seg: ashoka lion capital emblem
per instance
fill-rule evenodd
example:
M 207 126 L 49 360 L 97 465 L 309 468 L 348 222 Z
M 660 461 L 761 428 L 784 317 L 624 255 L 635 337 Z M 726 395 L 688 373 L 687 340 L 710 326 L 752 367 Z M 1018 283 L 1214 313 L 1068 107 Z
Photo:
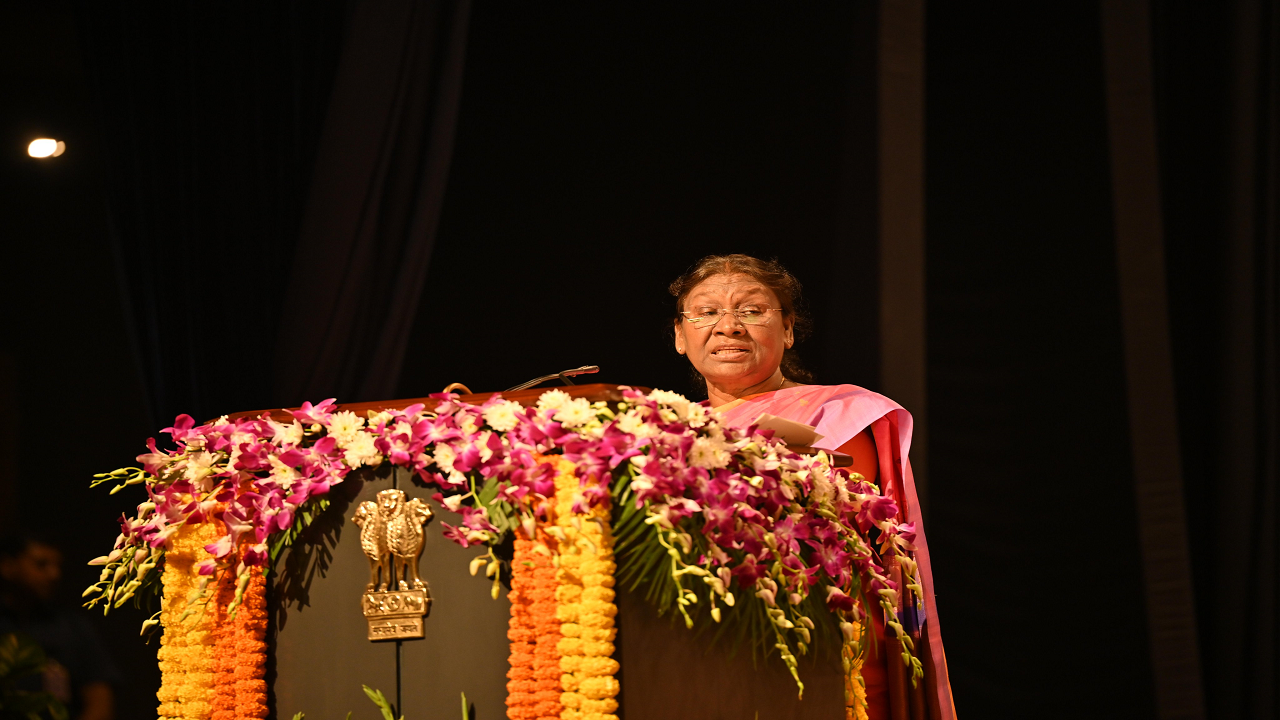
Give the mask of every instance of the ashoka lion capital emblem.
M 375 501 L 365 501 L 359 505 L 352 519 L 361 529 L 360 538 L 361 547 L 370 564 L 370 579 L 363 597 L 363 612 L 369 622 L 369 640 L 388 640 L 424 637 L 423 619 L 429 611 L 431 600 L 427 585 L 418 575 L 418 565 L 424 546 L 424 525 L 434 516 L 430 508 L 422 499 L 406 499 L 405 493 L 397 488 L 378 492 Z

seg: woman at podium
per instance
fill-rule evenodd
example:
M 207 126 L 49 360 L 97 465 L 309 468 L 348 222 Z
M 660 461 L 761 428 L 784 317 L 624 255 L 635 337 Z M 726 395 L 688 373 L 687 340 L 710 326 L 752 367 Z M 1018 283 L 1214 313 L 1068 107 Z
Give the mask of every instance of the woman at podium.
M 676 351 L 686 356 L 705 382 L 710 407 L 731 425 L 750 425 L 766 414 L 813 426 L 822 437 L 815 446 L 852 456 L 852 468 L 893 496 L 905 521 L 916 523 L 917 560 L 925 599 L 916 616 L 904 619 L 924 668 L 925 680 L 912 687 L 909 674 L 885 640 L 883 620 L 878 607 L 869 608 L 878 638 L 869 651 L 862 670 L 871 720 L 926 717 L 935 720 L 952 720 L 955 716 L 935 604 L 929 556 L 908 456 L 912 427 L 911 414 L 889 398 L 853 385 L 813 385 L 790 351 L 798 336 L 806 332 L 809 319 L 800 312 L 800 283 L 778 263 L 738 254 L 706 257 L 669 286 L 676 299 L 674 338 Z

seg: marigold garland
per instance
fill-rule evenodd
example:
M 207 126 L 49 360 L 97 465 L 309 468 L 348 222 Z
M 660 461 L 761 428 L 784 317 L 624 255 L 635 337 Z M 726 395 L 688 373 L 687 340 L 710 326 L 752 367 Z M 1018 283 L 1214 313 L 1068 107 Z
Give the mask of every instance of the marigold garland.
M 182 526 L 173 537 L 162 577 L 164 592 L 160 621 L 164 627 L 158 658 L 162 676 L 161 686 L 156 695 L 159 701 L 158 714 L 161 719 L 188 720 L 209 720 L 211 715 L 214 681 L 214 651 L 216 618 L 191 602 L 201 591 L 201 582 L 194 569 L 197 560 L 205 555 L 204 546 L 216 540 L 221 532 L 210 523 Z
M 511 608 L 508 636 L 511 644 L 507 705 L 509 720 L 552 720 L 560 717 L 561 709 L 559 688 L 560 680 L 558 643 L 560 639 L 560 626 L 556 614 L 556 571 L 548 545 L 553 541 L 540 529 L 536 540 L 516 537 L 510 598 Z
M 235 689 L 233 676 L 236 659 L 234 651 L 235 639 L 235 628 L 233 623 L 228 621 L 225 609 L 229 604 L 234 595 L 234 584 L 222 581 L 220 577 L 214 596 L 216 605 L 215 611 L 217 620 L 214 631 L 214 654 L 213 667 L 216 679 L 213 692 L 211 720 L 236 720 L 235 709 Z
M 164 590 L 160 617 L 164 630 L 158 655 L 162 676 L 158 713 L 161 720 L 245 720 L 267 717 L 267 689 L 265 681 L 267 613 L 265 599 L 265 577 L 256 567 L 238 584 L 234 573 L 223 573 L 216 577 L 200 577 L 197 565 L 208 555 L 205 546 L 216 541 L 222 530 L 212 523 L 184 525 L 174 536 L 172 548 L 167 554 L 162 578 Z M 234 619 L 228 609 L 238 604 Z
M 527 592 L 532 589 L 533 560 L 530 540 L 517 536 L 512 565 L 511 591 L 507 594 L 511 604 L 508 635 L 510 648 L 506 704 L 508 708 L 507 715 L 510 720 L 523 720 L 532 716 L 531 709 L 534 688 L 532 662 L 537 637 L 529 611 L 530 599 Z
M 267 651 L 266 636 L 267 622 L 266 599 L 266 580 L 261 568 L 252 568 L 248 583 L 243 586 L 242 601 L 235 615 L 233 632 L 236 663 L 233 672 L 235 683 L 235 719 L 242 720 L 253 718 L 264 718 L 268 716 L 266 672 Z
M 613 542 L 607 504 L 601 504 L 583 513 L 575 513 L 575 504 L 579 496 L 579 480 L 574 474 L 574 463 L 560 457 L 556 462 L 556 528 L 560 537 L 557 599 L 560 603 L 558 613 L 564 638 L 559 642 L 563 710 L 561 720 L 617 720 L 619 683 L 614 676 L 620 665 L 614 658 L 615 618 Z
M 550 540 L 544 533 L 540 533 L 538 542 L 543 552 L 539 552 L 539 547 L 535 546 L 534 588 L 531 594 L 530 614 L 532 618 L 537 639 L 533 659 L 535 714 L 536 718 L 557 718 L 561 715 L 559 654 L 558 645 L 561 639 L 560 624 L 557 617 L 557 602 L 556 597 L 557 575 L 547 544 Z
M 846 720 L 868 720 L 867 699 L 865 683 L 861 672 L 865 659 L 865 653 L 860 653 L 858 647 L 862 633 L 862 623 L 854 620 L 851 624 L 853 628 L 841 650 L 844 673 Z

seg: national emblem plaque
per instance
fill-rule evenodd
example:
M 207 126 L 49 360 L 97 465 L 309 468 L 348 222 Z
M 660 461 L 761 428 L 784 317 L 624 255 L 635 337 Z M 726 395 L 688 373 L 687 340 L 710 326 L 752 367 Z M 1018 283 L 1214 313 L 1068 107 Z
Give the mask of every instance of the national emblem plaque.
M 416 639 L 424 638 L 423 620 L 429 612 L 432 601 L 427 584 L 418 576 L 418 564 L 424 547 L 424 525 L 434 516 L 430 508 L 422 499 L 406 499 L 405 493 L 397 488 L 378 492 L 375 501 L 366 501 L 360 504 L 352 520 L 361 528 L 360 539 L 362 549 L 370 563 L 370 579 L 362 600 L 363 613 L 369 625 L 369 641 Z

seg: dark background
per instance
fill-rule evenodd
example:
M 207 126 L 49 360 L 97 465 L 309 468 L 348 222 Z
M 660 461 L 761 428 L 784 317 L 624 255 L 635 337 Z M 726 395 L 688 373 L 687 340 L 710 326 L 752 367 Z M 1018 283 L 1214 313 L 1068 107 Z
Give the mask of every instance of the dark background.
M 471 9 L 452 158 L 425 280 L 409 332 L 395 395 L 422 396 L 457 380 L 480 392 L 584 363 L 602 366 L 598 380 L 694 391 L 685 362 L 670 349 L 666 284 L 706 253 L 741 252 L 779 259 L 803 281 L 818 329 L 799 351 L 820 382 L 879 387 L 873 155 L 874 5 L 859 3 L 803 6 L 688 4 L 522 6 L 478 1 Z M 112 541 L 112 517 L 138 501 L 87 490 L 89 476 L 124 465 L 179 411 L 199 417 L 339 394 L 321 384 L 310 398 L 281 397 L 276 345 L 285 295 L 306 279 L 290 275 L 330 96 L 355 2 L 175 5 L 8 4 L 0 28 L 0 149 L 3 189 L 0 355 L 0 523 L 51 523 L 66 538 L 68 599 L 91 580 L 79 565 Z M 1155 717 L 1131 470 L 1112 212 L 1100 12 L 1095 4 L 926 5 L 926 181 L 930 546 L 957 710 L 963 717 Z M 1240 36 L 1274 21 L 1270 4 L 1153 3 L 1154 61 L 1171 327 L 1202 660 L 1211 718 L 1272 717 L 1276 610 L 1268 579 L 1222 590 L 1232 557 L 1274 559 L 1274 511 L 1274 464 L 1243 490 L 1222 469 L 1244 355 L 1253 372 L 1273 373 L 1264 344 L 1241 346 L 1227 329 L 1233 316 L 1232 213 L 1242 191 L 1271 208 L 1275 185 L 1238 183 L 1239 157 L 1274 151 L 1249 145 L 1233 115 L 1243 66 Z M 158 680 L 153 651 L 134 637 L 141 618 L 124 612 L 100 624 L 132 682 L 121 694 L 121 718 L 151 714 Z M 66 140 L 67 154 L 44 162 L 25 157 L 26 142 L 41 135 Z M 1251 252 L 1274 268 L 1274 226 Z M 1261 312 L 1250 337 L 1274 339 L 1274 316 Z M 1231 511 L 1240 496 L 1255 515 L 1243 519 Z

